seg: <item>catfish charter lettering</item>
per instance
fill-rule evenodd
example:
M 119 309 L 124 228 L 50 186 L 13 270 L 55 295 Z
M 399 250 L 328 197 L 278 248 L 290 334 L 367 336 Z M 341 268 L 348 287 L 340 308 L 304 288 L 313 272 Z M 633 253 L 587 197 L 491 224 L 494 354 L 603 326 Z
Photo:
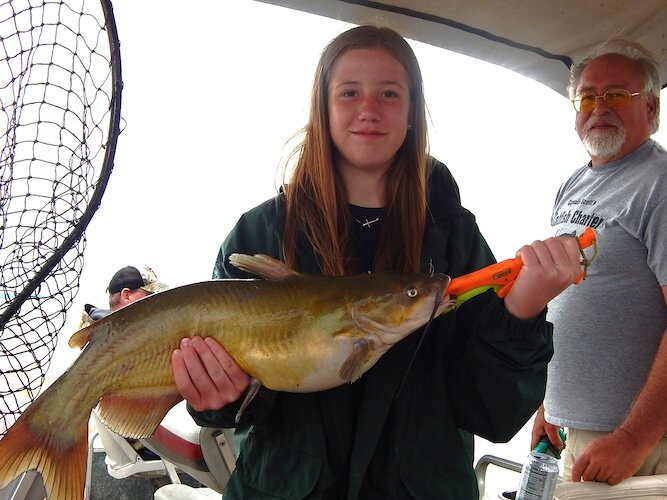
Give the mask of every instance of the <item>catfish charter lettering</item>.
M 590 227 L 594 229 L 598 228 L 605 219 L 594 213 L 586 213 L 581 210 L 564 210 L 555 215 L 552 224 L 553 226 L 566 223 L 576 224 L 578 225 Z

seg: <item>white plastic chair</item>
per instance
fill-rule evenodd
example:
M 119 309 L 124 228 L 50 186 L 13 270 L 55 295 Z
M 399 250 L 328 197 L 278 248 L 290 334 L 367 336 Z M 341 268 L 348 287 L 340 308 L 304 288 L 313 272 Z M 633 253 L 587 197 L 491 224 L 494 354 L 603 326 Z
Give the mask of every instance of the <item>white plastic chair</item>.
M 108 474 L 115 479 L 124 479 L 132 476 L 155 477 L 166 477 L 173 483 L 181 483 L 174 465 L 160 458 L 145 460 L 127 439 L 111 431 L 102 421 L 95 410 L 91 413 L 91 419 L 95 426 L 96 431 L 89 439 L 87 474 L 84 493 L 84 500 L 89 500 L 92 480 L 92 461 L 96 439 L 98 437 L 105 451 L 105 462 Z
M 140 440 L 140 444 L 160 457 L 154 460 L 144 460 L 139 453 L 127 439 L 111 431 L 101 420 L 96 412 L 92 412 L 92 419 L 97 429 L 97 434 L 106 453 L 105 461 L 109 475 L 119 480 L 136 475 L 151 477 L 167 476 L 172 484 L 181 484 L 177 471 L 186 473 L 203 485 L 221 494 L 235 466 L 235 456 L 233 452 L 233 429 L 203 428 L 197 425 L 188 413 L 184 400 L 169 411 L 152 437 Z M 95 436 L 90 440 L 88 464 L 88 474 L 86 482 L 85 499 L 89 498 L 92 476 L 92 460 Z
M 141 441 L 147 448 L 168 461 L 207 487 L 221 493 L 235 467 L 235 457 L 233 451 L 233 429 L 206 428 L 196 425 L 187 411 L 184 400 L 169 411 L 152 437 Z
M 0 500 L 45 500 L 46 494 L 41 477 L 36 471 L 31 470 L 24 473 L 11 482 L 4 488 L 0 489 Z

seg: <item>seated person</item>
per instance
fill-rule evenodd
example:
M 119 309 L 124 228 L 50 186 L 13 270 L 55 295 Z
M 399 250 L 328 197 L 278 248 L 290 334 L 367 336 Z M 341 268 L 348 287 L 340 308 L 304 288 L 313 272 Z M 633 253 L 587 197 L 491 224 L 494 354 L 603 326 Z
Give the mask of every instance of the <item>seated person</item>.
M 109 309 L 98 308 L 90 304 L 85 304 L 79 329 L 83 328 L 125 306 L 153 293 L 167 290 L 169 286 L 158 280 L 154 271 L 148 266 L 137 267 L 133 266 L 126 266 L 116 272 L 110 280 L 107 290 L 109 294 Z M 144 460 L 160 458 L 142 445 L 140 441 L 128 439 L 130 443 Z
M 137 300 L 153 293 L 165 290 L 169 287 L 164 283 L 159 281 L 155 273 L 150 267 L 146 266 L 137 267 L 133 266 L 126 266 L 116 272 L 111 279 L 107 289 L 109 296 L 109 309 L 98 308 L 90 304 L 85 304 L 84 311 L 79 327 L 80 329 Z

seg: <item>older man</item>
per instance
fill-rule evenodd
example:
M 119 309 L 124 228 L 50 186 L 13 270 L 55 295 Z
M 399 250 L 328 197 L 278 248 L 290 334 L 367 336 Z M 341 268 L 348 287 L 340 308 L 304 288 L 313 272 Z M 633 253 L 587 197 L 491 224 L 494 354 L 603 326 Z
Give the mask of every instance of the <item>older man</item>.
M 586 226 L 594 227 L 598 235 L 599 254 L 583 285 L 568 289 L 550 303 L 550 318 L 554 324 L 554 357 L 549 367 L 546 398 L 537 415 L 532 433 L 533 447 L 542 435 L 547 434 L 553 444 L 562 447 L 556 428 L 563 426 L 569 431 L 564 457 L 565 480 L 600 481 L 615 484 L 631 476 L 667 473 L 667 282 L 667 152 L 649 137 L 658 128 L 660 84 L 657 62 L 641 45 L 618 38 L 608 41 L 590 56 L 572 68 L 569 89 L 576 113 L 576 129 L 591 158 L 590 163 L 574 172 L 558 192 L 551 221 L 558 234 L 580 233 Z

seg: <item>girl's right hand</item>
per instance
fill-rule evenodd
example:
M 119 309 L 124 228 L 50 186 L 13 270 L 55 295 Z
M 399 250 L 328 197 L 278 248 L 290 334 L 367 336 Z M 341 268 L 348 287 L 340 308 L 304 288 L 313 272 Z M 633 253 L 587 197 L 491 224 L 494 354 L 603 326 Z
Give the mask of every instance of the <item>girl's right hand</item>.
M 541 241 L 536 241 L 519 249 L 516 256 L 522 258 L 522 267 L 504 301 L 506 309 L 517 318 L 524 319 L 534 318 L 546 307 L 547 303 L 569 286 L 578 281 L 583 271 L 580 255 L 579 244 L 576 238 L 570 237 L 554 237 Z

